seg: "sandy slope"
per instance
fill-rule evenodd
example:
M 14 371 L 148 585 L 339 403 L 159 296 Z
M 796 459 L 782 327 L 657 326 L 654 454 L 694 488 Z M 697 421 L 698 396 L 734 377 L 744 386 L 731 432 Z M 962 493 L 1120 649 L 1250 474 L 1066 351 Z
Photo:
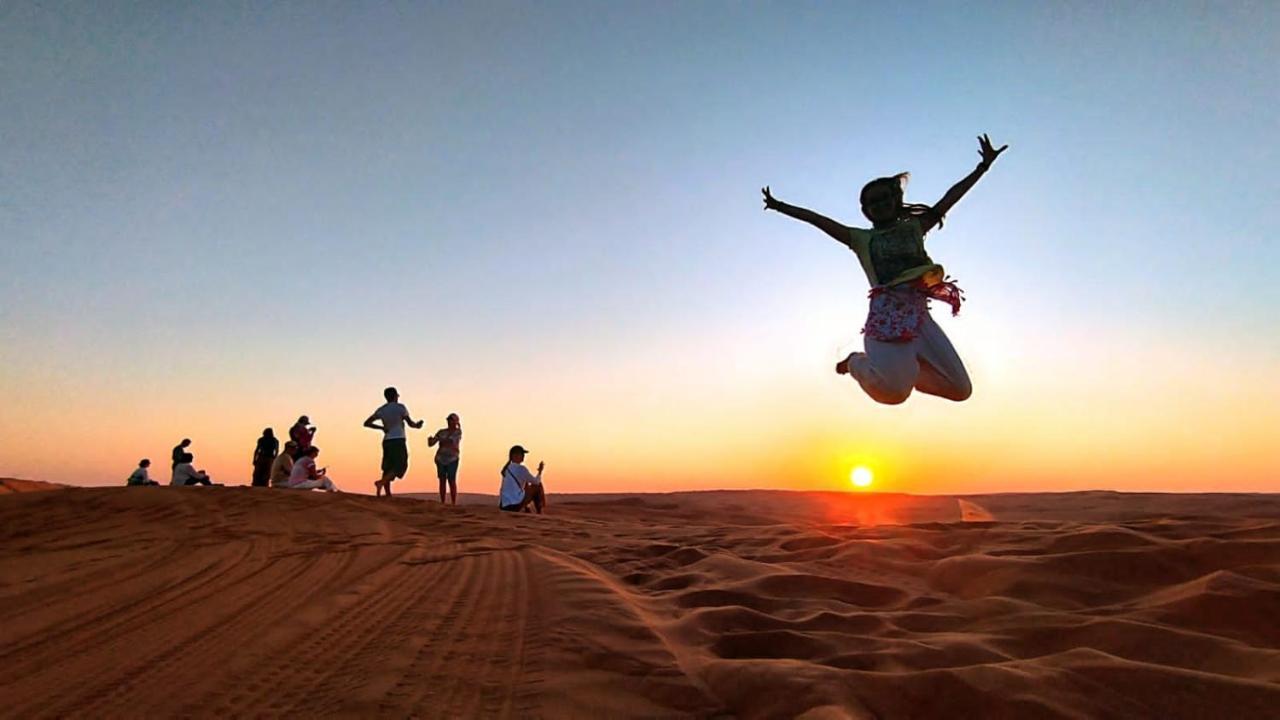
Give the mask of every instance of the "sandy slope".
M 939 498 L 750 492 L 560 499 L 546 517 L 501 515 L 488 506 L 446 508 L 413 500 L 241 488 L 113 488 L 13 494 L 0 497 L 0 694 L 4 716 L 311 715 L 582 717 L 1269 717 L 1280 704 L 1280 502 L 1278 496 L 1126 496 L 1107 493 Z

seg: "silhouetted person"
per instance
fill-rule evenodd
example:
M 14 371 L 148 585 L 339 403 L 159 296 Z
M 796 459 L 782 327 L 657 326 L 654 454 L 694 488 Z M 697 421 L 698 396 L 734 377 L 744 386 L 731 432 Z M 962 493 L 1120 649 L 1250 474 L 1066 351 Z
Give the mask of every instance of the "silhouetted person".
M 278 454 L 279 442 L 275 437 L 272 428 L 266 428 L 257 442 L 253 457 L 253 465 L 252 486 L 259 487 L 268 487 L 270 473 L 272 464 Z
M 312 446 L 307 450 L 305 455 L 294 464 L 288 486 L 293 489 L 323 489 L 329 492 L 338 491 L 331 479 L 327 477 L 327 468 L 317 468 L 316 459 L 320 451 L 318 447 Z
M 138 468 L 128 477 L 127 482 L 127 486 L 157 486 L 159 483 L 150 479 L 149 474 L 150 460 L 145 458 L 140 461 Z
M 457 488 L 456 483 L 460 460 L 460 446 L 462 435 L 459 416 L 454 412 L 446 417 L 447 427 L 439 430 L 428 440 L 428 446 L 439 444 L 435 458 L 439 483 L 440 502 L 444 503 L 447 483 L 451 505 L 456 505 Z
M 295 461 L 293 455 L 296 450 L 296 443 L 290 440 L 285 443 L 284 450 L 273 460 L 270 470 L 270 487 L 288 487 L 291 474 Z
M 499 500 L 501 510 L 513 512 L 528 511 L 528 505 L 533 504 L 537 510 L 538 514 L 542 514 L 545 498 L 541 476 L 544 469 L 544 463 L 539 463 L 536 475 L 522 465 L 528 450 L 517 444 L 510 449 L 508 462 L 501 470 L 502 477 Z
M 186 453 L 186 449 L 191 445 L 192 441 L 188 438 L 184 438 L 178 445 L 173 448 L 172 453 L 172 468 L 176 469 L 176 468 L 181 461 L 180 458 Z
M 762 188 L 764 208 L 810 223 L 853 251 L 871 286 L 868 316 L 863 326 L 864 352 L 854 352 L 834 366 L 837 373 L 851 375 L 874 401 L 886 404 L 902 404 L 914 390 L 956 401 L 966 400 L 972 393 L 971 382 L 963 363 L 946 335 L 929 314 L 930 300 L 944 301 L 958 314 L 963 297 L 959 288 L 946 276 L 943 267 L 932 260 L 925 248 L 925 234 L 941 225 L 945 214 L 969 191 L 1007 147 L 994 148 L 986 134 L 978 137 L 981 160 L 974 170 L 951 188 L 934 206 L 903 202 L 908 173 L 874 179 L 862 188 L 860 195 L 861 210 L 873 226 L 869 229 L 849 227 L 810 210 L 782 202 L 772 197 L 769 186 Z
M 170 486 L 184 486 L 200 484 L 208 486 L 213 484 L 208 474 L 201 470 L 196 470 L 192 465 L 193 455 L 189 453 L 183 453 L 173 471 L 173 475 Z
M 392 481 L 405 476 L 408 466 L 408 454 L 405 424 L 419 430 L 423 425 L 423 421 L 413 421 L 405 406 L 399 402 L 398 391 L 393 387 L 389 387 L 384 390 L 385 403 L 376 410 L 364 423 L 364 427 L 379 430 L 383 433 L 381 470 L 382 478 L 375 482 L 376 495 L 381 496 L 384 491 L 390 497 Z
M 294 454 L 294 459 L 297 460 L 301 458 L 311 446 L 315 434 L 317 430 L 314 426 L 310 426 L 309 418 L 305 415 L 299 417 L 298 421 L 290 428 L 290 439 L 295 443 L 296 447 Z

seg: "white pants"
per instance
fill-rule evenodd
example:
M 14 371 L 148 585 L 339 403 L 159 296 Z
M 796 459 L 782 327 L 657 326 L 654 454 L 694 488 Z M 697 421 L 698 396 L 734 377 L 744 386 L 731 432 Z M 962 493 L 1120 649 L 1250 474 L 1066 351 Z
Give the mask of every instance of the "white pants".
M 882 404 L 900 404 L 908 398 L 913 389 L 956 401 L 962 401 L 970 397 L 972 390 L 970 380 L 962 362 L 943 330 L 926 313 L 917 338 L 903 342 L 886 342 L 864 337 L 865 353 L 852 353 L 847 360 L 851 375 L 872 399 Z
M 323 489 L 327 491 L 336 491 L 337 487 L 328 476 L 324 476 L 317 479 L 310 479 L 288 486 L 292 489 Z

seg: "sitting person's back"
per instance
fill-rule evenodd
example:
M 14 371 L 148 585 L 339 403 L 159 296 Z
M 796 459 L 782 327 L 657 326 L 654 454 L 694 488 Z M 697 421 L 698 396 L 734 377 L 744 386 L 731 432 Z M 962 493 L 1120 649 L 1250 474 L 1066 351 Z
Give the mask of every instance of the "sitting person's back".
M 286 487 L 290 485 L 291 474 L 295 465 L 294 454 L 297 447 L 295 442 L 289 440 L 285 445 L 285 450 L 273 460 L 269 474 L 271 487 Z
M 192 464 L 193 455 L 186 453 L 180 456 L 180 461 L 174 468 L 170 486 L 183 486 L 199 484 L 206 485 L 212 485 L 209 477 L 204 471 L 195 469 Z
M 143 459 L 127 480 L 127 486 L 154 486 L 160 484 L 154 481 L 149 478 L 149 473 L 150 459 Z

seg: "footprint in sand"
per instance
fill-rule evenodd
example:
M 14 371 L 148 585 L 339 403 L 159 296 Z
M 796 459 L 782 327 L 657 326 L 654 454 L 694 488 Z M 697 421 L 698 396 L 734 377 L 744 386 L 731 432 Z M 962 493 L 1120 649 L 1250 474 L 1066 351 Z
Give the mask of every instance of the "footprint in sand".
M 989 522 L 997 520 L 990 512 L 975 503 L 961 499 L 957 499 L 962 522 Z

